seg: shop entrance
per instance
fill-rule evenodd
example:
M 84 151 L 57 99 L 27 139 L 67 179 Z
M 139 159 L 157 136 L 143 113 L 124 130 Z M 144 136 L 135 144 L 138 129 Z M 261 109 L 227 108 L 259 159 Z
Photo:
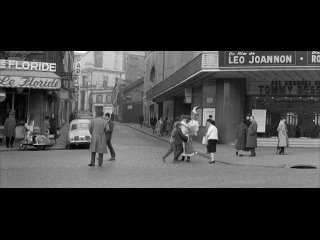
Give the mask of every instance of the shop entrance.
M 249 112 L 252 112 L 252 109 L 267 109 L 266 129 L 266 133 L 258 134 L 259 137 L 274 137 L 278 135 L 277 128 L 279 124 L 280 120 L 282 116 L 286 117 L 287 121 L 288 135 L 291 138 L 320 138 L 320 97 L 264 97 L 252 96 L 248 98 L 248 102 Z
M 27 93 L 8 92 L 7 91 L 5 101 L 1 102 L 0 105 L 0 125 L 3 125 L 6 118 L 7 118 L 10 111 L 13 110 L 15 111 L 15 115 L 16 121 L 19 124 L 21 122 L 25 123 L 26 119 L 27 120 L 29 97 L 28 99 L 29 94 Z

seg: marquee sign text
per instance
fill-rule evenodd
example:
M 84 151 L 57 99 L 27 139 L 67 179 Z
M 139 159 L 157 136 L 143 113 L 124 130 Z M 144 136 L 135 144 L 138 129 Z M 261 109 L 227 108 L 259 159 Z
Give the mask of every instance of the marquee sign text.
M 220 59 L 220 67 L 245 67 L 278 66 L 320 66 L 320 51 L 225 51 L 219 53 Z
M 61 81 L 60 79 L 50 78 L 27 77 L 13 76 L 1 76 L 0 74 L 0 87 L 11 88 L 9 87 L 16 88 L 25 88 L 46 89 L 60 89 L 61 87 Z
M 13 69 L 18 70 L 35 71 L 52 72 L 56 72 L 56 63 L 38 62 L 20 61 L 12 60 L 8 60 L 0 59 L 0 69 Z

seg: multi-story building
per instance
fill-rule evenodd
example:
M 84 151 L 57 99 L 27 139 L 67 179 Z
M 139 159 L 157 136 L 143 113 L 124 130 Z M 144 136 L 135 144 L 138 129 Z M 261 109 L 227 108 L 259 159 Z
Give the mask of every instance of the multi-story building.
M 81 67 L 80 82 L 80 95 L 78 105 L 78 111 L 82 111 L 84 110 L 92 112 L 95 117 L 97 112 L 112 112 L 112 91 L 116 83 L 117 79 L 125 79 L 125 72 L 123 69 L 123 52 L 109 51 L 89 51 L 81 57 L 80 63 Z
M 23 126 L 29 116 L 32 115 L 35 121 L 35 127 L 40 127 L 45 117 L 53 113 L 59 118 L 60 124 L 64 124 L 68 119 L 71 106 L 69 94 L 72 89 L 72 85 L 70 81 L 61 81 L 61 77 L 64 72 L 72 72 L 73 64 L 73 52 L 69 51 L 2 51 L 0 54 L 0 91 L 1 95 L 0 104 L 0 126 L 2 126 L 9 112 L 14 110 L 16 119 L 18 123 L 17 138 L 23 138 Z
M 320 128 L 320 51 L 195 51 L 151 51 L 146 53 L 145 96 L 145 102 L 147 106 L 144 110 L 147 117 L 151 115 L 164 116 L 175 119 L 185 115 L 191 115 L 192 108 L 197 107 L 202 127 L 197 140 L 201 140 L 205 130 L 205 122 L 209 114 L 214 116 L 219 133 L 219 139 L 221 143 L 230 144 L 235 140 L 237 127 L 241 122 L 246 114 L 254 114 L 259 126 L 258 135 L 260 139 L 276 138 L 279 121 L 282 116 L 287 117 L 288 133 L 290 138 L 319 138 Z
M 145 57 L 145 52 L 143 51 L 124 51 L 124 62 L 123 66 L 125 71 L 125 79 L 129 82 L 134 82 L 144 77 L 145 71 L 145 61 L 144 63 Z

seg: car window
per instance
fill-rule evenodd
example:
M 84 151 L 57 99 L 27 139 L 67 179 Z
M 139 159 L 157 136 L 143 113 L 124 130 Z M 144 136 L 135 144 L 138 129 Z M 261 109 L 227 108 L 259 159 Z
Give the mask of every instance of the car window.
M 80 123 L 78 124 L 73 124 L 71 128 L 71 130 L 78 130 L 76 129 L 83 130 L 88 130 L 89 128 L 89 124 L 87 123 Z

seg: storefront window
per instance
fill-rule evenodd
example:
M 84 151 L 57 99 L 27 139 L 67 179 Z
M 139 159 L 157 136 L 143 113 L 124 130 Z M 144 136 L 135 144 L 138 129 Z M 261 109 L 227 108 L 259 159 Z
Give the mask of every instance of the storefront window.
M 320 138 L 320 97 L 277 97 L 275 96 L 271 97 L 251 96 L 247 96 L 247 110 L 250 114 L 253 109 L 267 109 L 266 129 L 266 133 L 259 133 L 257 137 L 276 137 L 278 134 L 277 130 L 281 117 L 286 117 L 288 130 L 288 136 L 291 138 L 299 138 L 303 137 L 308 138 Z

